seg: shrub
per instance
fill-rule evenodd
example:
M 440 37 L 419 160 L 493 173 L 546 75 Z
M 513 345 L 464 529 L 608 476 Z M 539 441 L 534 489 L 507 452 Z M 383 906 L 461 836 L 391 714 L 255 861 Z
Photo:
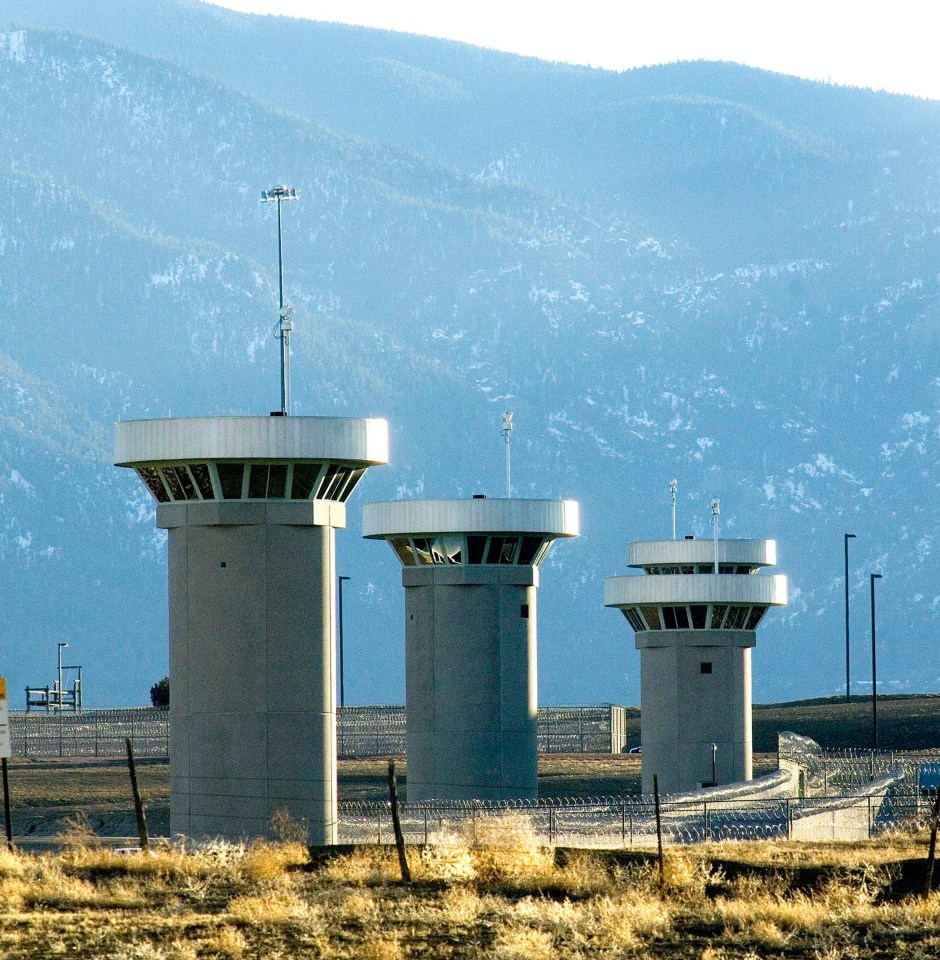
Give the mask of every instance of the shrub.
M 170 702 L 170 686 L 169 677 L 166 676 L 151 687 L 150 694 L 152 705 L 156 707 L 168 707 Z

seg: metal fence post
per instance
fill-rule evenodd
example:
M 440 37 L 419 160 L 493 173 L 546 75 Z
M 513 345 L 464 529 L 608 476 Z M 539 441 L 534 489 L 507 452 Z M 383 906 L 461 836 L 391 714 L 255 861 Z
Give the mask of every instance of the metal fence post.
M 626 846 L 626 807 L 625 802 L 621 802 L 621 838 L 622 846 Z

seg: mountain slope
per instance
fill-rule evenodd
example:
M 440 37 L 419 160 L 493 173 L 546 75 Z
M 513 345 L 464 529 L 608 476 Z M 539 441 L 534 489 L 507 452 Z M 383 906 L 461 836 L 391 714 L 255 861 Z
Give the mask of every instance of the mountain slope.
M 513 475 L 517 494 L 581 499 L 584 535 L 549 554 L 540 599 L 542 702 L 637 699 L 637 659 L 626 622 L 601 606 L 603 577 L 623 572 L 626 541 L 669 534 L 669 478 L 680 478 L 680 531 L 709 535 L 711 496 L 721 497 L 724 535 L 776 537 L 792 594 L 789 608 L 766 618 L 755 655 L 755 695 L 763 700 L 837 691 L 842 683 L 842 532 L 854 532 L 852 586 L 857 663 L 864 663 L 868 570 L 883 570 L 880 674 L 892 688 L 933 689 L 939 598 L 935 547 L 938 380 L 931 362 L 937 327 L 940 148 L 936 104 L 806 83 L 725 64 L 683 64 L 619 75 L 550 65 L 420 38 L 228 14 L 179 0 L 92 2 L 13 4 L 12 18 L 79 30 L 15 29 L 0 44 L 0 303 L 0 351 L 13 374 L 0 427 L 5 527 L 0 573 L 19 611 L 0 632 L 15 689 L 51 670 L 55 637 L 82 638 L 90 696 L 102 703 L 141 698 L 166 665 L 162 541 L 134 479 L 108 465 L 111 425 L 118 417 L 265 412 L 276 400 L 274 224 L 257 191 L 282 180 L 298 188 L 302 200 L 285 209 L 286 282 L 298 315 L 293 374 L 298 413 L 388 416 L 392 429 L 392 465 L 369 472 L 339 542 L 342 572 L 353 577 L 346 609 L 347 690 L 356 702 L 402 700 L 402 602 L 397 562 L 382 546 L 359 541 L 357 505 L 367 498 L 500 494 L 504 469 L 498 413 L 514 408 Z M 25 421 L 16 404 L 46 405 L 65 436 L 50 453 L 47 426 Z

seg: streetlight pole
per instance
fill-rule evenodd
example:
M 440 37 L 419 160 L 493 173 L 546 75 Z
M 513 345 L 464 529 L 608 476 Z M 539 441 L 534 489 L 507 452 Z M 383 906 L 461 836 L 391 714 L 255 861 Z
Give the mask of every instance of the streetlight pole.
M 849 605 L 849 578 L 848 555 L 848 543 L 849 539 L 855 539 L 856 535 L 848 533 L 844 533 L 844 563 L 845 585 L 845 637 L 846 659 L 846 703 L 850 702 L 850 628 Z
M 339 679 L 340 707 L 344 707 L 344 659 L 343 636 L 343 582 L 351 579 L 347 576 L 338 576 L 338 583 L 339 628 L 338 636 L 339 668 Z
M 289 368 L 290 334 L 293 329 L 293 312 L 289 305 L 285 303 L 283 283 L 282 232 L 281 201 L 297 200 L 296 189 L 282 185 L 261 192 L 261 203 L 276 202 L 277 206 L 278 241 L 279 312 L 278 327 L 278 337 L 281 343 L 281 416 L 288 416 L 290 401 L 290 373 Z
M 58 669 L 58 707 L 61 712 L 63 701 L 63 676 L 62 653 L 63 648 L 67 648 L 70 645 L 66 642 L 59 641 L 57 645 Z
M 871 573 L 870 577 L 871 621 L 872 665 L 872 716 L 873 754 L 878 751 L 879 746 L 878 733 L 877 690 L 876 624 L 875 601 L 875 580 L 883 578 L 881 574 Z

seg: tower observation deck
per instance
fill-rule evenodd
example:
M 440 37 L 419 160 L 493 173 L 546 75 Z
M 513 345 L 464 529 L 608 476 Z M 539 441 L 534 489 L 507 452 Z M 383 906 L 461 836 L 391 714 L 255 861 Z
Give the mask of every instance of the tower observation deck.
M 539 566 L 556 538 L 579 535 L 578 503 L 564 500 L 489 499 L 477 497 L 467 500 L 398 501 L 366 504 L 363 515 L 363 537 L 388 541 L 401 562 L 405 602 L 408 801 L 537 798 L 537 639 L 536 592 L 539 582 Z
M 308 825 L 312 844 L 335 843 L 337 824 L 335 705 L 335 529 L 345 527 L 345 503 L 368 467 L 388 462 L 387 424 L 384 420 L 295 417 L 235 417 L 127 421 L 116 424 L 115 464 L 134 469 L 157 503 L 157 525 L 168 531 L 168 582 L 169 586 L 171 831 L 195 838 L 217 836 L 234 839 L 267 835 L 273 812 L 283 809 Z
M 750 780 L 752 776 L 751 680 L 751 648 L 756 644 L 756 630 L 769 608 L 787 603 L 786 576 L 780 575 L 759 576 L 759 571 L 776 563 L 776 542 L 768 540 L 686 540 L 642 541 L 629 544 L 628 566 L 642 570 L 644 575 L 612 577 L 605 581 L 605 606 L 619 608 L 634 630 L 641 661 L 641 727 L 643 792 L 652 792 L 654 773 L 663 792 L 694 790 L 706 785 Z

